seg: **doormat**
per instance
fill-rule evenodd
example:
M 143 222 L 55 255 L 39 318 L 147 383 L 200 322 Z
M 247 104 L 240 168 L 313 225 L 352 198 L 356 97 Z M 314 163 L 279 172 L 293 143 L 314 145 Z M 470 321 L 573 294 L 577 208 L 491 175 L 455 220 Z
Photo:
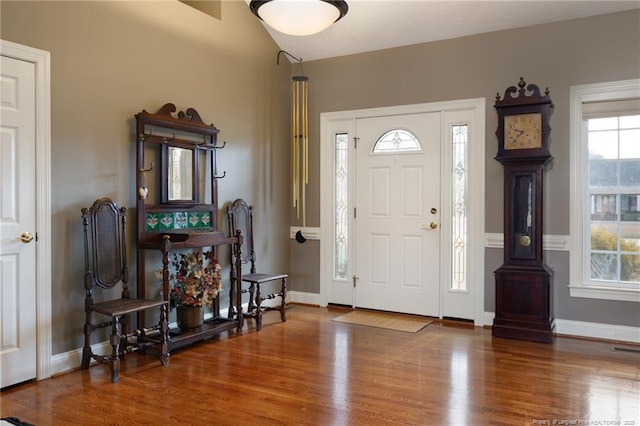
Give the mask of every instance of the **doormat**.
M 332 321 L 374 327 L 406 332 L 415 333 L 432 323 L 434 319 L 426 317 L 412 315 L 375 311 L 371 311 L 355 310 L 332 319 Z

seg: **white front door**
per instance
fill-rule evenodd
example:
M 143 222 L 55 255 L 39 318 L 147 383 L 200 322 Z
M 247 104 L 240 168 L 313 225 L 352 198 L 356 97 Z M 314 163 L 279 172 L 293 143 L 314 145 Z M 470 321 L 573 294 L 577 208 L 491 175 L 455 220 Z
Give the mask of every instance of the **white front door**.
M 440 174 L 441 112 L 426 113 L 356 119 L 356 137 L 358 142 L 356 150 L 355 217 L 355 275 L 356 279 L 355 306 L 366 308 L 433 316 L 439 316 L 440 266 Z
M 2 191 L 0 199 L 0 346 L 0 388 L 36 378 L 36 229 L 35 159 L 36 135 L 35 112 L 36 86 L 35 82 L 36 68 L 35 63 L 2 56 L 0 82 L 0 176 Z
M 321 183 L 320 292 L 320 305 L 337 304 L 445 317 L 472 319 L 476 325 L 482 325 L 484 317 L 484 220 L 485 98 L 467 100 L 321 113 L 320 179 Z M 373 153 L 374 142 L 390 129 L 408 130 L 419 140 L 420 150 L 400 152 Z

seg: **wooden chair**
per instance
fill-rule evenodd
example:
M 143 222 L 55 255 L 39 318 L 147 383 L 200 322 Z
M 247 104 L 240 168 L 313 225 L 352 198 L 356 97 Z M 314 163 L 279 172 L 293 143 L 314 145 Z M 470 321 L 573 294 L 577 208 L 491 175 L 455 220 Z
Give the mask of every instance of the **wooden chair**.
M 262 312 L 273 310 L 279 310 L 282 322 L 286 322 L 286 292 L 287 274 L 256 273 L 256 257 L 254 248 L 253 229 L 253 207 L 248 205 L 243 199 L 236 199 L 227 209 L 227 216 L 230 234 L 232 235 L 239 230 L 243 237 L 241 249 L 241 260 L 243 264 L 251 263 L 250 273 L 242 275 L 242 283 L 248 283 L 248 288 L 242 287 L 241 294 L 249 293 L 249 299 L 247 312 L 243 314 L 245 318 L 254 318 L 256 322 L 256 329 L 261 331 L 262 323 Z M 261 285 L 266 283 L 280 281 L 280 287 L 277 292 L 263 295 Z M 281 297 L 280 306 L 264 306 L 263 301 Z M 235 282 L 234 268 L 231 272 L 232 289 Z M 235 253 L 231 252 L 231 265 L 235 264 Z M 229 312 L 232 316 L 232 305 Z
M 88 209 L 83 207 L 82 214 L 84 233 L 84 247 L 85 269 L 84 283 L 85 289 L 85 306 L 84 343 L 81 368 L 88 369 L 92 359 L 109 365 L 111 370 L 111 382 L 119 381 L 120 360 L 128 349 L 135 347 L 143 353 L 148 349 L 158 356 L 163 366 L 168 363 L 169 353 L 168 302 L 161 300 L 145 300 L 131 298 L 128 287 L 128 271 L 126 251 L 126 207 L 118 208 L 110 198 L 100 198 Z M 158 309 L 160 314 L 158 325 L 152 329 L 154 333 L 159 333 L 158 343 L 139 343 L 135 336 L 127 334 L 128 319 L 130 314 L 150 309 Z M 102 355 L 94 354 L 90 345 L 90 337 L 93 331 L 111 326 L 110 343 L 112 347 L 111 355 Z M 101 295 L 107 300 L 96 302 L 93 293 L 94 287 L 104 290 Z M 109 295 L 115 294 L 112 289 L 122 284 L 122 291 L 118 299 L 107 299 Z M 92 319 L 94 313 L 111 318 L 105 322 L 94 323 Z M 143 328 L 135 333 L 142 338 L 146 332 Z

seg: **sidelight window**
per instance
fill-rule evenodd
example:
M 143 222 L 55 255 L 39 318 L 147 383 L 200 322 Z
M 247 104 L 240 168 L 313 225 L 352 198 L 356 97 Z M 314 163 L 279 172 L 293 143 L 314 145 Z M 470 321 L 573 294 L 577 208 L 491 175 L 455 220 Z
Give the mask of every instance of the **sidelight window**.
M 452 125 L 452 191 L 451 198 L 452 202 L 451 209 L 452 214 L 451 221 L 451 239 L 452 243 L 451 260 L 451 290 L 467 291 L 467 250 L 468 208 L 467 204 L 468 172 L 468 124 Z
M 335 151 L 335 186 L 334 190 L 335 196 L 335 219 L 334 252 L 335 256 L 334 263 L 334 279 L 347 279 L 348 268 L 348 224 L 349 220 L 348 207 L 348 133 L 337 133 L 334 135 Z

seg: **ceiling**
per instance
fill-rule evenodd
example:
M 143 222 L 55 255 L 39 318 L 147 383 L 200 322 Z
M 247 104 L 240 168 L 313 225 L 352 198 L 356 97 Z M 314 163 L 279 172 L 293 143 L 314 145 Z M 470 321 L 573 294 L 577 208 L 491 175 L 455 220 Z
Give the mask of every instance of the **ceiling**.
M 267 30 L 279 47 L 294 56 L 306 61 L 328 58 L 471 35 L 561 21 L 640 8 L 640 1 L 614 1 L 568 0 L 543 1 L 533 0 L 347 0 L 349 7 L 347 15 L 328 29 L 316 34 L 307 36 L 291 36 L 280 33 L 266 26 Z

